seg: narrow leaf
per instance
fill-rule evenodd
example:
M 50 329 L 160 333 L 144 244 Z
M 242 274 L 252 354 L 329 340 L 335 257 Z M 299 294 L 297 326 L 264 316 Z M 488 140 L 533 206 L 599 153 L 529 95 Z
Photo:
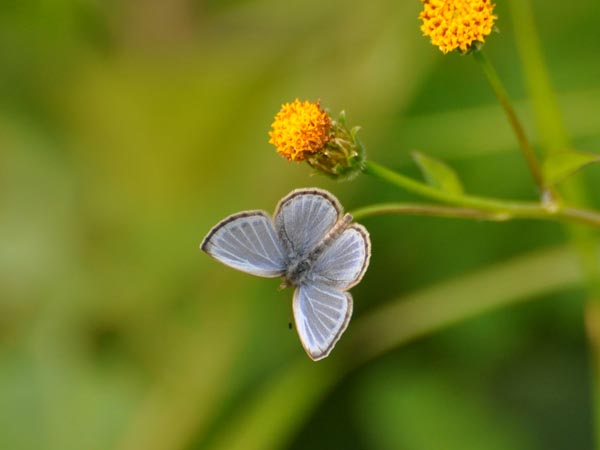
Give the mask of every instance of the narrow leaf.
M 543 170 L 545 182 L 549 187 L 563 180 L 588 164 L 600 162 L 600 155 L 571 150 L 553 154 L 547 157 L 543 165 Z
M 440 190 L 453 194 L 462 195 L 464 191 L 462 184 L 455 171 L 443 162 L 419 152 L 415 151 L 412 154 L 413 158 L 420 168 L 427 183 L 432 186 Z

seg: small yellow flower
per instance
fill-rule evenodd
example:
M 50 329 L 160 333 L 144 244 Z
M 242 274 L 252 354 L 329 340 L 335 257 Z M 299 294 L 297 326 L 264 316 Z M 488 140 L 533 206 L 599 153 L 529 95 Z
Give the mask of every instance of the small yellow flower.
M 337 119 L 333 119 L 328 112 L 322 110 L 319 103 L 300 102 L 297 98 L 294 102 L 284 104 L 276 116 L 269 133 L 270 137 L 269 143 L 275 145 L 279 154 L 292 161 L 306 161 L 314 170 L 338 180 L 347 180 L 351 179 L 363 171 L 366 156 L 364 148 L 356 136 L 359 127 L 348 128 L 346 124 L 345 115 L 342 111 Z
M 464 53 L 468 51 L 474 43 L 485 41 L 485 37 L 491 33 L 495 21 L 497 17 L 493 15 L 494 4 L 489 0 L 421 0 L 425 5 L 419 16 L 423 23 L 421 27 L 424 36 L 429 36 L 432 44 L 438 46 L 444 54 L 457 49 Z
M 270 138 L 269 143 L 276 146 L 278 153 L 292 161 L 302 161 L 309 155 L 321 151 L 330 139 L 329 133 L 331 124 L 331 120 L 328 114 L 320 108 L 319 102 L 313 103 L 307 101 L 301 102 L 297 99 L 293 102 L 284 104 L 276 116 L 269 134 Z

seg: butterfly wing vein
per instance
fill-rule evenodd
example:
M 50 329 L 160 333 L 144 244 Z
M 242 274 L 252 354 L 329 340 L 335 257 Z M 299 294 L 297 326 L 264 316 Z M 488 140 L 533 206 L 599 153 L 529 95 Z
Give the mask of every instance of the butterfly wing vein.
M 347 292 L 342 292 L 326 286 L 307 284 L 298 287 L 294 294 L 293 309 L 296 326 L 302 345 L 310 357 L 314 360 L 318 360 L 328 356 L 347 326 L 352 313 L 352 296 Z
M 312 190 L 301 190 L 293 192 L 281 201 L 276 210 L 274 221 L 276 230 L 288 252 L 293 255 L 307 255 L 322 240 L 337 221 L 341 214 L 341 207 L 335 198 L 323 191 L 316 189 Z
M 358 224 L 353 224 L 336 239 L 331 244 L 319 257 L 316 261 L 312 269 L 311 276 L 315 283 L 323 284 L 341 290 L 346 290 L 357 284 L 362 278 L 367 268 L 370 257 L 370 240 L 367 230 L 362 226 Z
M 230 216 L 219 223 L 209 233 L 201 245 L 202 250 L 226 265 L 250 274 L 265 277 L 279 277 L 285 273 L 286 263 L 285 251 L 279 240 L 270 217 L 264 211 L 249 211 Z

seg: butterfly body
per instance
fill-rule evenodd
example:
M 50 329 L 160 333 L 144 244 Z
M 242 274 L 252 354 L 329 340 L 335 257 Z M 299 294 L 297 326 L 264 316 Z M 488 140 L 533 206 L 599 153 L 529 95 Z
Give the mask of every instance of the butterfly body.
M 232 215 L 218 223 L 208 234 L 201 244 L 201 249 L 226 265 L 251 274 L 264 277 L 283 277 L 282 287 L 295 287 L 293 302 L 294 317 L 301 342 L 308 355 L 315 361 L 328 356 L 347 326 L 352 313 L 352 296 L 346 291 L 359 282 L 367 268 L 370 256 L 370 240 L 367 230 L 359 224 L 351 224 L 352 218 L 349 214 L 342 215 L 342 209 L 338 200 L 326 191 L 314 189 L 297 189 L 281 200 L 272 219 L 263 211 L 248 211 Z
M 291 262 L 289 267 L 286 272 L 285 279 L 284 281 L 286 285 L 291 286 L 299 286 L 307 277 L 310 273 L 311 265 L 312 267 L 311 261 L 307 258 L 301 258 Z

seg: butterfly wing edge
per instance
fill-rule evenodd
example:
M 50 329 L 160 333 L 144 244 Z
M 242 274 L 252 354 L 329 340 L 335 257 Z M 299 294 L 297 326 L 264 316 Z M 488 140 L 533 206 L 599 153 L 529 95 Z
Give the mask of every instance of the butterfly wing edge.
M 341 291 L 337 291 L 345 296 L 347 301 L 347 308 L 343 322 L 333 338 L 325 349 L 321 351 L 315 351 L 309 347 L 308 343 L 304 339 L 300 331 L 298 321 L 299 319 L 296 314 L 296 309 L 300 301 L 300 291 L 302 287 L 301 285 L 294 290 L 293 301 L 294 317 L 296 324 L 296 329 L 297 329 L 301 344 L 308 356 L 314 361 L 318 361 L 327 358 L 347 328 L 349 324 L 353 311 L 353 297 L 349 292 Z
M 294 198 L 301 195 L 318 195 L 324 198 L 329 201 L 336 210 L 338 215 L 338 220 L 342 216 L 343 208 L 341 204 L 337 198 L 327 191 L 317 188 L 299 188 L 294 190 L 287 195 L 279 201 L 275 209 L 273 216 L 274 220 L 278 216 L 280 212 L 283 205 Z
M 367 229 L 362 225 L 358 223 L 353 223 L 347 228 L 357 230 L 362 237 L 364 241 L 365 245 L 365 258 L 362 266 L 360 271 L 352 283 L 345 287 L 344 290 L 348 290 L 357 285 L 362 279 L 367 270 L 370 263 L 371 253 L 371 246 L 370 235 Z
M 221 220 L 216 225 L 212 227 L 200 244 L 200 249 L 219 262 L 225 263 L 217 257 L 212 250 L 213 245 L 211 240 L 216 233 L 224 227 L 234 221 L 248 217 L 260 216 L 266 220 L 271 228 L 275 236 L 277 235 L 274 229 L 271 216 L 265 210 L 248 210 L 233 214 Z M 285 268 L 282 266 L 280 271 L 274 272 L 272 274 L 264 275 L 258 275 L 264 277 L 273 278 L 281 276 L 285 273 Z M 284 250 L 280 248 L 280 252 Z

